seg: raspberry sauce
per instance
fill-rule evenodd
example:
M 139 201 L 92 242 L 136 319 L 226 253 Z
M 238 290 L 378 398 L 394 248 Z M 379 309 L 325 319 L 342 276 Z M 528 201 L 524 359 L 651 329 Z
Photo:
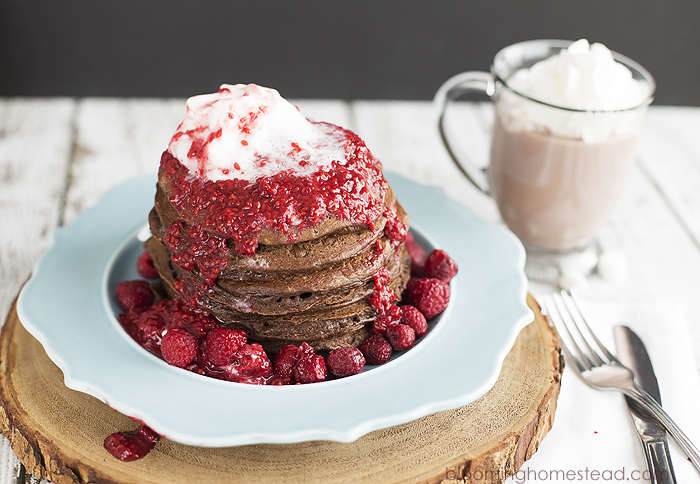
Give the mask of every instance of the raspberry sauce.
M 204 177 L 194 176 L 168 150 L 162 154 L 160 172 L 171 184 L 171 195 L 169 201 L 183 219 L 199 221 L 201 229 L 224 239 L 232 239 L 235 250 L 241 255 L 253 255 L 257 247 L 257 236 L 263 229 L 287 235 L 290 243 L 294 242 L 302 230 L 321 224 L 328 215 L 352 223 L 371 226 L 384 212 L 383 201 L 389 187 L 381 171 L 381 163 L 375 159 L 362 140 L 352 132 L 339 127 L 323 123 L 341 139 L 345 153 L 345 160 L 334 160 L 328 168 L 322 168 L 307 176 L 300 176 L 288 170 L 269 176 L 261 176 L 253 182 L 237 179 L 213 181 Z M 197 156 L 206 156 L 206 150 L 202 148 L 196 151 Z M 179 244 L 175 240 L 171 248 L 177 248 Z M 259 163 L 264 164 L 265 160 L 260 158 Z
M 332 161 L 328 167 L 321 167 L 310 175 L 300 175 L 288 169 L 272 176 L 261 176 L 253 182 L 241 179 L 214 180 L 195 175 L 168 151 L 164 152 L 161 159 L 160 174 L 169 182 L 171 189 L 170 203 L 183 219 L 197 221 L 188 228 L 180 221 L 172 223 L 167 229 L 164 240 L 171 252 L 173 262 L 188 271 L 198 269 L 207 284 L 196 287 L 190 279 L 182 279 L 176 282 L 176 286 L 186 299 L 197 306 L 201 301 L 199 295 L 208 292 L 225 266 L 230 249 L 227 238 L 238 254 L 253 255 L 258 247 L 258 236 L 262 229 L 286 235 L 289 243 L 293 243 L 303 230 L 319 225 L 329 216 L 355 224 L 372 227 L 381 216 L 387 217 L 385 232 L 395 249 L 405 239 L 407 229 L 397 215 L 395 207 L 385 207 L 383 202 L 388 190 L 388 184 L 384 178 L 381 165 L 358 136 L 348 130 L 326 123 L 312 123 L 323 126 L 343 147 L 345 159 Z M 207 147 L 197 145 L 197 149 L 189 152 L 190 156 L 207 158 Z M 298 150 L 293 149 L 289 155 L 293 157 Z M 258 163 L 264 165 L 266 159 L 259 159 Z

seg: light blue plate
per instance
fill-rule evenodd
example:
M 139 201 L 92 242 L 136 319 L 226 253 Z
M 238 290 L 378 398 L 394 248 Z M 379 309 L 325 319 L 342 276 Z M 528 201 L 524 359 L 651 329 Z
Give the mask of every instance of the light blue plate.
M 84 211 L 72 225 L 56 231 L 51 249 L 43 257 L 19 296 L 17 307 L 21 323 L 43 345 L 50 358 L 62 369 L 67 387 L 93 395 L 124 414 L 139 419 L 167 438 L 186 444 L 215 447 L 262 443 L 287 443 L 312 440 L 352 441 L 371 431 L 407 422 L 428 414 L 465 405 L 486 393 L 497 379 L 503 361 L 521 329 L 534 317 L 526 304 L 525 252 L 517 239 L 507 230 L 479 219 L 469 209 L 447 198 L 440 190 L 419 185 L 393 174 L 386 177 L 411 218 L 411 228 L 420 244 L 444 249 L 457 261 L 460 271 L 451 283 L 452 300 L 440 319 L 417 345 L 386 364 L 351 377 L 307 385 L 265 387 L 227 382 L 205 377 L 169 365 L 139 347 L 121 328 L 114 315 L 120 311 L 113 294 L 118 281 L 137 278 L 135 259 L 143 250 L 135 236 L 153 205 L 156 177 L 149 176 L 131 180 L 111 190 L 94 208 Z

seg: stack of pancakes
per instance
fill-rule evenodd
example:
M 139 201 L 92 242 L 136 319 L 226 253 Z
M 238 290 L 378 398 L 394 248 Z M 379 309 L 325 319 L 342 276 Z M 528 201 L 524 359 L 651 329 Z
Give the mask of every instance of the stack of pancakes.
M 245 330 L 250 341 L 260 343 L 268 353 L 274 353 L 284 345 L 307 343 L 317 351 L 326 351 L 343 346 L 357 346 L 371 334 L 372 324 L 377 313 L 368 300 L 375 289 L 374 276 L 384 267 L 390 275 L 388 286 L 400 297 L 410 276 L 410 259 L 403 243 L 393 245 L 383 231 L 387 221 L 383 215 L 370 227 L 338 219 L 329 214 L 324 221 L 295 235 L 295 243 L 290 243 L 288 235 L 265 230 L 258 234 L 258 249 L 254 255 L 247 256 L 236 253 L 232 239 L 226 241 L 229 248 L 228 262 L 212 286 L 208 286 L 198 270 L 186 271 L 172 261 L 170 251 L 163 242 L 168 226 L 179 221 L 187 228 L 196 221 L 183 219 L 169 202 L 170 190 L 168 179 L 160 174 L 154 207 L 148 218 L 152 236 L 145 244 L 163 281 L 169 297 L 183 297 L 176 288 L 175 281 L 184 281 L 193 288 L 208 287 L 205 291 L 199 291 L 198 305 L 219 319 L 225 327 Z M 400 220 L 408 226 L 408 217 L 389 188 L 384 200 L 385 207 L 395 209 Z

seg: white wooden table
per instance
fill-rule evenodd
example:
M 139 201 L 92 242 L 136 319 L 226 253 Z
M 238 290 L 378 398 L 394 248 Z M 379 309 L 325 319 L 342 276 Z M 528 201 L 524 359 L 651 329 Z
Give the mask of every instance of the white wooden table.
M 80 212 L 94 204 L 110 187 L 133 176 L 157 172 L 160 156 L 185 112 L 184 99 L 0 99 L 0 222 L 0 312 L 5 315 L 17 293 L 48 244 L 53 230 L 74 220 Z M 639 142 L 637 164 L 625 196 L 612 219 L 600 235 L 604 243 L 625 253 L 628 260 L 628 277 L 620 282 L 606 281 L 594 274 L 589 279 L 587 298 L 633 304 L 653 300 L 680 303 L 690 326 L 696 362 L 700 362 L 700 108 L 651 107 Z M 308 118 L 336 123 L 358 133 L 387 169 L 422 183 L 442 187 L 446 193 L 488 220 L 501 223 L 494 203 L 471 186 L 451 163 L 439 139 L 434 108 L 430 102 L 301 100 L 295 102 Z M 490 105 L 465 103 L 456 112 L 463 126 L 464 142 L 475 159 L 487 159 L 492 115 Z M 16 463 L 3 437 L 3 461 L 0 466 L 0 484 L 8 483 Z M 537 291 L 552 289 L 532 281 L 530 290 Z

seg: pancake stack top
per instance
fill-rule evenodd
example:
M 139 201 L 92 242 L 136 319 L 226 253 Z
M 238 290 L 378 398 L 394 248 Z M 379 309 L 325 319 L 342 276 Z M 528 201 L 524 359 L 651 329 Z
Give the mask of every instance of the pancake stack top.
M 370 335 L 375 318 L 392 311 L 394 301 L 400 297 L 410 275 L 410 260 L 404 246 L 408 220 L 381 172 L 381 166 L 358 136 L 332 124 L 311 122 L 274 90 L 252 85 L 222 85 L 217 93 L 189 98 L 186 115 L 161 159 L 154 209 L 148 218 L 153 236 L 146 243 L 170 297 L 180 297 L 216 316 L 225 326 L 245 330 L 250 341 L 258 342 L 271 354 L 284 345 L 308 342 L 317 352 L 360 343 Z

